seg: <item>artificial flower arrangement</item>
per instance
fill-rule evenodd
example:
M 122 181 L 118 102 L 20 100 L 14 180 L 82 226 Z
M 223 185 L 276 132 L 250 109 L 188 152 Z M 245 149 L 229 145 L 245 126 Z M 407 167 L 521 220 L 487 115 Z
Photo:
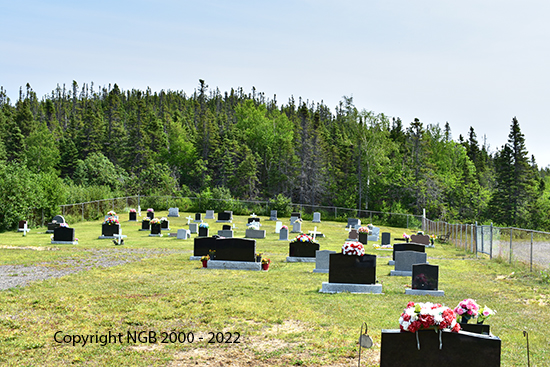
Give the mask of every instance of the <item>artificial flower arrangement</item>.
M 405 240 L 409 240 L 410 239 L 410 235 L 406 234 L 408 233 L 403 233 L 403 237 Z
M 115 211 L 112 210 L 108 212 L 107 215 L 111 216 L 115 216 L 117 215 Z
M 68 228 L 69 227 L 68 223 L 59 223 L 59 227 L 64 227 Z
M 298 242 L 311 243 L 315 243 L 317 242 L 313 241 L 313 237 L 310 236 L 305 234 L 302 234 L 298 236 L 291 241 L 289 242 L 293 243 Z
M 199 228 L 209 228 L 209 224 L 205 222 L 203 222 L 199 224 Z
M 288 230 L 288 226 L 284 225 L 282 225 L 281 229 L 285 229 Z
M 131 208 L 129 211 L 131 213 L 136 213 L 136 209 Z
M 160 220 L 158 218 L 154 218 L 150 220 L 150 223 L 151 225 L 156 224 L 160 224 Z
M 369 228 L 365 226 L 361 226 L 357 231 L 359 232 L 357 233 L 366 233 L 370 235 L 372 232 Z
M 409 302 L 403 313 L 401 315 L 399 321 L 401 331 L 415 332 L 419 330 L 433 329 L 436 330 L 442 330 L 446 329 L 455 332 L 460 331 L 460 324 L 457 323 L 455 314 L 451 308 L 436 303 L 436 304 L 430 302 L 420 303 Z
M 105 219 L 104 224 L 112 225 L 116 225 L 120 224 L 118 219 L 115 218 L 111 216 Z
M 144 221 L 149 221 L 152 219 L 148 217 L 144 217 L 143 220 Z
M 373 245 L 374 250 L 375 249 L 391 249 L 394 247 L 390 244 L 382 245 L 375 243 Z
M 455 307 L 454 311 L 460 318 L 460 322 L 467 323 L 471 319 L 477 318 L 477 323 L 481 324 L 487 319 L 491 316 L 495 314 L 495 311 L 486 306 L 480 307 L 475 300 L 471 299 L 464 299 Z
M 154 209 L 153 208 L 149 208 L 148 207 L 147 212 L 154 212 Z
M 354 242 L 348 241 L 343 244 L 342 249 L 342 254 L 347 255 L 354 255 L 363 256 L 365 253 L 363 244 L 360 242 Z
M 205 255 L 201 257 L 201 261 L 206 261 L 210 260 L 210 256 L 209 255 Z
M 264 264 L 270 264 L 271 262 L 272 261 L 268 258 L 262 258 L 261 263 Z

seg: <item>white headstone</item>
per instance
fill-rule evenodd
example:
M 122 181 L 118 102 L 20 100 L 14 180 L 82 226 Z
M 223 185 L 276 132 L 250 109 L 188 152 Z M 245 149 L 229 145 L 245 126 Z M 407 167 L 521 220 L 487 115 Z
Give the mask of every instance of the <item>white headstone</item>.
M 190 230 L 182 229 L 178 229 L 177 232 L 177 239 L 185 239 L 183 240 L 190 238 L 190 234 L 191 234 Z
M 179 214 L 179 208 L 175 207 L 177 208 L 169 208 L 168 218 L 169 217 L 177 217 L 181 216 Z
M 313 214 L 313 218 L 312 222 L 315 223 L 321 223 L 321 213 L 319 212 L 314 212 Z
M 193 217 L 191 216 L 187 216 L 189 217 L 184 218 L 188 220 L 187 223 L 189 225 L 191 220 L 193 220 Z
M 214 210 L 206 210 L 205 220 L 206 219 L 215 219 L 214 214 Z
M 295 233 L 300 233 L 303 231 L 301 230 L 302 222 L 300 220 L 296 220 L 293 224 L 293 227 L 292 232 Z
M 275 233 L 280 233 L 280 229 L 281 229 L 283 224 L 282 223 L 281 221 L 278 221 L 276 222 Z

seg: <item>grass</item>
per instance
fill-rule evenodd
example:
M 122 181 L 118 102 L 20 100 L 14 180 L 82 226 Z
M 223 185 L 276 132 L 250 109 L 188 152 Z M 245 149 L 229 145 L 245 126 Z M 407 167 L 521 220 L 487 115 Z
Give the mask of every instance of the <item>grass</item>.
M 185 365 L 205 361 L 200 352 L 228 355 L 233 359 L 250 358 L 254 365 L 357 365 L 359 330 L 366 321 L 375 347 L 362 353 L 363 365 L 376 365 L 379 358 L 381 329 L 396 329 L 401 311 L 409 301 L 433 301 L 453 307 L 463 298 L 472 298 L 498 311 L 488 322 L 493 334 L 502 338 L 502 366 L 526 365 L 526 341 L 522 331 L 528 331 L 532 366 L 550 365 L 550 348 L 547 336 L 549 322 L 550 284 L 536 272 L 531 273 L 525 268 L 468 254 L 451 245 L 437 244 L 435 249 L 427 249 L 429 262 L 440 266 L 440 289 L 445 291 L 445 298 L 410 296 L 403 294 L 411 279 L 389 276 L 391 252 L 367 248 L 367 253 L 378 255 L 377 278 L 383 286 L 383 295 L 322 294 L 318 292 L 327 274 L 312 273 L 313 264 L 284 262 L 288 252 L 288 242 L 279 241 L 272 222 L 261 219 L 268 238 L 257 241 L 257 251 L 272 260 L 269 272 L 230 271 L 201 269 L 200 262 L 189 261 L 194 241 L 183 241 L 168 237 L 152 238 L 145 232 L 138 231 L 140 224 L 127 222 L 127 214 L 121 214 L 123 234 L 128 235 L 123 248 L 170 249 L 178 252 L 110 268 L 100 268 L 33 283 L 29 286 L 0 291 L 0 364 L 11 366 L 53 365 L 74 364 L 141 366 Z M 108 253 L 116 248 L 111 241 L 96 239 L 101 233 L 100 221 L 75 223 L 79 246 L 49 245 L 50 235 L 45 233 L 45 228 L 35 228 L 25 237 L 14 231 L 0 235 L 0 265 L 21 265 L 64 266 L 60 261 L 71 259 L 86 259 L 91 249 L 102 249 Z M 305 233 L 316 226 L 328 237 L 319 240 L 322 249 L 339 250 L 347 236 L 342 223 L 326 222 L 315 224 L 304 222 L 302 228 Z M 101 344 L 99 337 L 110 333 L 126 336 L 142 333 L 142 342 Z M 75 335 L 96 335 L 96 341 L 86 345 L 55 342 L 54 334 L 59 331 L 58 336 Z M 182 332 L 195 338 L 193 343 L 162 343 L 162 332 L 174 336 Z M 172 231 L 187 227 L 186 213 L 179 218 L 169 218 Z M 246 217 L 235 217 L 236 237 L 244 237 Z M 239 333 L 239 343 L 207 343 L 219 333 L 233 341 Z M 405 229 L 381 227 L 381 231 L 390 231 L 392 238 L 401 237 Z M 208 220 L 211 234 L 221 228 L 221 224 Z M 143 339 L 156 333 L 157 342 Z M 168 212 L 159 212 L 157 216 L 166 216 Z

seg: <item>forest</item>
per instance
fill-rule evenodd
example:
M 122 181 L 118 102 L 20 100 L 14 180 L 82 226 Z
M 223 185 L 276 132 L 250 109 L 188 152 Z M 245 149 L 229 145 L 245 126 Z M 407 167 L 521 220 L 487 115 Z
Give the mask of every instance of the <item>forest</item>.
M 204 80 L 200 80 L 197 88 L 189 95 L 182 91 L 121 90 L 116 84 L 95 88 L 93 83 L 80 85 L 75 80 L 70 87 L 58 86 L 48 95 L 39 98 L 29 84 L 20 89 L 18 101 L 12 102 L 0 86 L 0 230 L 11 230 L 27 215 L 29 208 L 40 208 L 50 217 L 58 212 L 58 205 L 131 195 L 160 195 L 191 196 L 204 193 L 241 199 L 267 199 L 282 197 L 296 203 L 331 206 L 420 215 L 425 208 L 428 219 L 456 222 L 475 222 L 550 231 L 550 188 L 547 184 L 549 168 L 538 168 L 535 157 L 529 155 L 518 120 L 511 115 L 508 141 L 493 152 L 478 141 L 474 128 L 454 138 L 449 124 L 426 124 L 417 118 L 410 122 L 355 107 L 352 97 L 344 97 L 333 112 L 323 103 L 313 103 L 300 98 L 281 103 L 253 89 L 248 93 L 239 88 L 224 92 L 209 88 Z

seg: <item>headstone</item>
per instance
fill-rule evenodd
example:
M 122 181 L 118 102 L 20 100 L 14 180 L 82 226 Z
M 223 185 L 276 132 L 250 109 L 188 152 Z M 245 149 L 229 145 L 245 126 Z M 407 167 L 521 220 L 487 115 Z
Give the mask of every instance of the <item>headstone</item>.
M 256 262 L 256 241 L 252 239 L 238 238 L 221 238 L 205 237 L 201 238 L 197 237 L 194 240 L 194 258 L 207 255 L 211 249 L 215 251 L 215 260 Z
M 281 228 L 279 232 L 280 237 L 279 240 L 288 241 L 288 232 L 289 234 L 288 228 Z
M 318 251 L 320 246 L 318 243 L 312 242 L 304 242 L 298 241 L 296 242 L 291 242 L 289 245 L 289 257 L 302 258 L 310 258 L 313 262 L 316 256 L 316 251 Z
M 130 211 L 129 214 L 129 221 L 136 221 L 137 223 L 137 211 L 136 213 L 135 209 L 131 209 L 134 211 Z
M 394 264 L 395 266 L 395 254 L 400 251 L 408 251 L 425 252 L 425 246 L 416 243 L 412 243 L 408 242 L 410 243 L 402 243 L 394 244 L 393 249 L 392 259 L 388 264 L 393 266 Z
M 218 230 L 218 236 L 227 238 L 231 238 L 234 237 L 234 231 L 230 228 L 232 227 L 228 226 L 229 228 L 230 229 L 226 229 Z
M 75 230 L 74 228 L 64 227 L 57 227 L 53 232 L 53 238 L 51 242 L 51 244 L 77 244 L 76 240 L 75 239 Z
M 335 254 L 336 252 L 335 251 L 327 250 L 317 250 L 316 253 L 316 266 L 313 272 L 318 273 L 327 273 L 329 272 L 330 254 Z
M 226 211 L 218 213 L 218 218 L 217 222 L 231 222 L 233 218 L 233 212 L 231 211 Z
M 195 234 L 199 233 L 198 232 L 198 224 L 196 223 L 189 223 L 189 227 L 190 233 Z
M 206 214 L 205 219 L 215 219 L 214 214 L 214 210 L 206 210 Z
M 142 220 L 142 225 L 140 231 L 150 231 L 150 220 L 144 220 L 146 219 Z
M 340 253 L 330 254 L 329 267 L 329 282 L 323 282 L 320 292 L 325 293 L 337 293 L 341 292 L 360 293 L 382 293 L 382 284 L 376 284 L 376 255 L 347 255 Z
M 270 215 L 270 219 L 268 220 L 272 221 L 276 221 L 278 220 L 277 215 L 277 210 L 271 210 Z
M 404 332 L 398 329 L 392 330 L 382 329 L 381 339 L 380 360 L 380 367 L 391 367 L 395 366 L 406 367 L 429 366 L 464 367 L 500 367 L 501 341 L 498 337 L 471 333 L 462 331 L 457 333 L 448 331 L 436 332 L 432 330 L 419 330 L 418 333 Z
M 290 220 L 290 224 L 293 224 L 296 220 L 297 219 L 301 219 L 301 214 L 298 212 L 292 212 L 291 215 Z
M 428 246 L 430 245 L 430 238 L 428 235 L 418 234 L 414 234 L 416 235 L 411 235 L 411 242 L 416 243 L 422 244 Z
M 168 217 L 179 217 L 179 208 L 175 207 L 177 208 L 169 208 L 168 213 Z
M 356 218 L 348 218 L 348 220 L 347 227 L 351 227 L 357 229 L 361 226 L 361 220 Z
M 382 234 L 381 245 L 384 246 L 391 245 L 391 233 L 387 232 L 383 232 Z
M 321 213 L 319 212 L 314 212 L 313 214 L 313 218 L 312 222 L 315 223 L 321 223 Z
M 169 220 L 165 219 L 167 220 L 161 220 L 161 230 L 170 230 L 169 225 Z
M 151 219 L 155 218 L 154 217 L 154 210 L 152 210 L 151 208 L 147 210 L 147 217 Z
M 281 229 L 283 224 L 282 223 L 281 221 L 277 221 L 276 224 L 275 229 L 275 233 L 280 233 L 280 229 Z
M 296 220 L 293 224 L 292 233 L 300 233 L 302 232 L 301 225 L 302 227 L 302 222 L 298 220 Z
M 376 242 L 379 240 L 380 232 L 380 228 L 378 227 L 373 227 L 371 231 L 373 233 L 368 236 L 368 241 L 371 242 Z
M 222 228 L 222 230 L 230 230 L 233 228 L 229 225 L 223 225 Z
M 185 240 L 190 238 L 190 234 L 191 234 L 189 230 L 183 229 L 178 229 L 177 232 L 177 239 L 181 239 Z
M 24 232 L 24 235 L 26 235 L 26 232 L 30 231 L 30 229 L 28 229 L 28 222 L 25 220 L 20 220 L 18 224 L 18 232 Z
M 390 273 L 391 276 L 405 276 L 412 277 L 412 266 L 415 264 L 422 264 L 427 263 L 427 254 L 425 253 L 413 251 L 400 251 L 395 253 L 395 270 L 391 270 Z
M 261 221 L 262 220 L 258 217 L 250 217 L 252 218 L 248 218 L 247 223 L 250 223 L 255 222 L 260 223 Z
M 208 237 L 209 235 L 209 227 L 201 227 L 199 224 L 198 232 L 198 236 L 201 237 Z
M 201 213 L 197 213 L 195 214 L 195 218 L 194 222 L 202 222 L 202 215 Z
M 427 264 L 414 264 L 412 267 L 412 289 L 406 289 L 406 294 L 419 295 L 444 296 L 444 292 L 438 289 L 439 266 L 435 265 Z
M 356 229 L 351 229 L 349 232 L 347 241 L 358 241 L 358 233 Z
M 187 219 L 187 225 L 189 225 L 191 221 L 192 219 L 193 221 L 193 217 L 189 216 L 184 219 Z
M 258 229 L 252 228 L 248 228 L 247 230 L 246 228 L 245 236 L 246 238 L 263 239 L 266 237 L 266 232 L 267 231 Z
M 319 237 L 323 238 L 324 236 L 325 235 L 321 232 L 317 231 L 317 226 L 316 228 L 315 226 L 313 231 L 308 231 L 308 234 L 313 237 L 314 242 L 318 236 Z
M 52 222 L 54 222 L 54 221 L 58 223 L 65 223 L 65 218 L 61 215 L 57 215 L 53 217 Z
M 117 235 L 121 235 L 121 228 L 120 224 L 113 224 L 103 223 L 102 226 L 102 235 L 98 237 L 100 238 L 98 239 L 112 239 L 116 238 L 113 236 Z

